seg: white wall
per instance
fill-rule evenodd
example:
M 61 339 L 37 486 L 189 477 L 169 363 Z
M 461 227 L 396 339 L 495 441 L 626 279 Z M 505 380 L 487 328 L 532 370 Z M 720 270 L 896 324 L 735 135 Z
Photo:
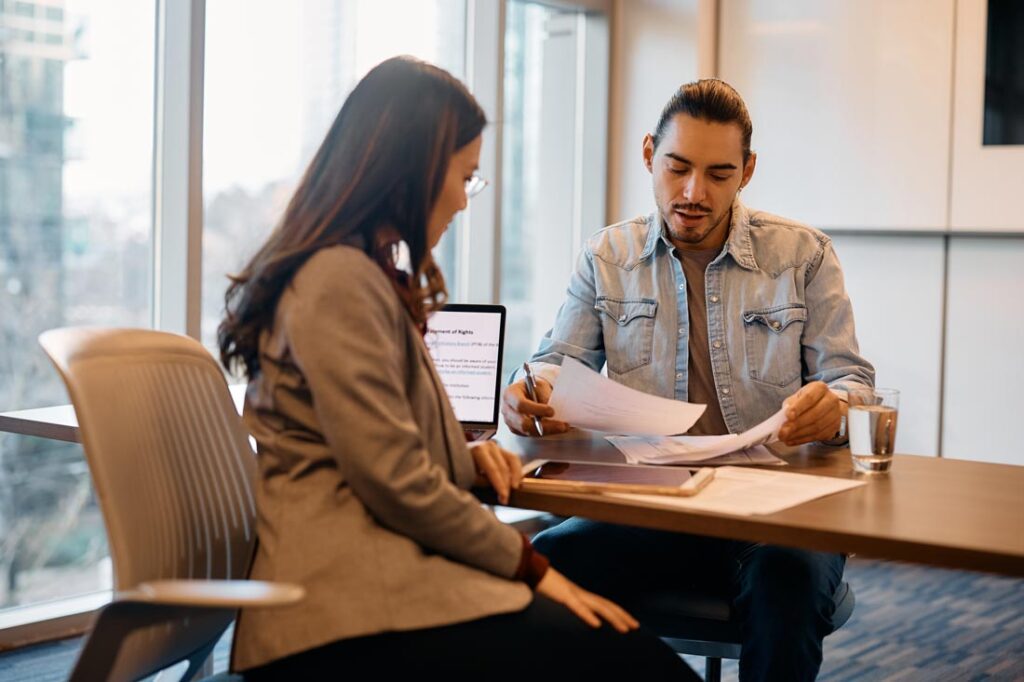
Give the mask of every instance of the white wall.
M 955 230 L 974 230 L 1024 232 L 1024 219 L 1019 208 L 1020 195 L 1024 178 L 1021 169 L 1024 165 L 1024 146 L 983 146 L 983 119 L 985 52 L 985 41 L 978 38 L 985 35 L 987 3 L 983 0 L 957 0 L 957 27 L 951 206 L 951 227 Z
M 752 205 L 825 228 L 937 229 L 946 226 L 954 4 L 953 0 L 792 0 L 785 2 L 760 2 L 756 0 L 723 0 L 720 5 L 719 62 L 721 77 L 733 84 L 746 100 L 754 123 L 753 149 L 758 153 L 757 173 L 744 194 Z
M 1024 464 L 1015 417 L 1024 410 L 1019 387 L 1024 379 L 1024 222 L 1017 204 L 1024 184 L 1024 147 L 983 148 L 980 143 L 984 72 L 985 0 L 795 0 L 773 3 L 750 0 L 720 0 L 719 73 L 745 96 L 754 121 L 754 147 L 759 153 L 758 171 L 744 198 L 750 203 L 832 231 L 854 305 L 862 351 L 878 366 L 878 384 L 902 389 L 902 409 L 897 446 L 900 451 Z M 947 237 L 960 231 L 1007 232 L 1008 239 Z
M 946 378 L 943 420 L 943 456 L 965 459 L 1024 464 L 1024 442 L 1021 438 L 1024 401 L 1021 397 L 1024 384 L 1024 238 L 988 239 L 957 237 L 950 241 L 946 335 Z
M 837 254 L 843 267 L 848 292 L 852 301 L 861 353 L 875 365 L 877 386 L 899 388 L 901 401 L 896 446 L 901 453 L 934 455 L 938 452 L 942 354 L 944 247 L 944 237 L 841 235 L 833 238 Z
M 616 0 L 613 9 L 611 86 L 609 126 L 608 224 L 651 212 L 654 208 L 651 179 L 642 162 L 642 141 L 645 134 L 652 132 L 662 109 L 674 91 L 681 85 L 697 78 L 697 0 Z

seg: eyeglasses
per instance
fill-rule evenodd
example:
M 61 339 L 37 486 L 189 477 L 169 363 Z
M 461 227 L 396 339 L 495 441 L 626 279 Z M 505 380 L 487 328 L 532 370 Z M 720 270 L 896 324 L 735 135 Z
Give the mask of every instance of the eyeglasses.
M 478 194 L 488 185 L 488 181 L 482 178 L 478 175 L 474 173 L 465 183 L 465 191 L 467 199 L 473 197 Z

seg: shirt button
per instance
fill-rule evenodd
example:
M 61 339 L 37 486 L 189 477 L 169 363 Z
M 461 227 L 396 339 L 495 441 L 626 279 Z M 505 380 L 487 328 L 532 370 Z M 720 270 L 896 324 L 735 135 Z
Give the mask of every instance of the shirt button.
M 681 380 L 683 378 L 683 374 L 681 372 L 676 374 L 676 378 L 677 380 Z
M 717 340 L 712 343 L 713 347 L 717 349 L 721 348 L 722 345 L 721 341 L 720 341 Z
M 627 317 L 625 314 L 621 314 L 623 315 L 620 315 L 619 320 L 621 322 L 625 322 Z
M 716 303 L 719 301 L 719 297 L 717 295 L 713 295 L 709 298 L 712 303 Z
M 728 387 L 724 387 L 721 391 L 723 395 L 727 395 L 730 393 L 730 389 Z
M 679 328 L 678 331 L 679 335 L 684 335 L 685 333 L 685 332 L 684 328 Z
M 771 322 L 771 326 L 772 328 L 777 330 L 781 326 L 780 322 L 776 320 Z
M 685 284 L 680 284 L 678 288 L 680 289 L 678 290 L 684 290 L 685 288 Z

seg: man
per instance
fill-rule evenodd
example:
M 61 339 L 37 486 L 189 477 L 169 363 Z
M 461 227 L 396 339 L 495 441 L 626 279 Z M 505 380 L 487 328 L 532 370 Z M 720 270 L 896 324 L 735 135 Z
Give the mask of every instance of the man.
M 858 352 L 851 306 L 844 288 L 841 270 L 829 238 L 811 227 L 744 207 L 738 195 L 753 177 L 757 156 L 750 150 L 752 123 L 740 95 L 724 82 L 710 78 L 682 86 L 666 105 L 654 133 L 643 138 L 643 160 L 652 177 L 657 210 L 649 216 L 607 227 L 588 240 L 572 276 L 566 301 L 530 363 L 538 379 L 538 403 L 528 399 L 522 379 L 511 384 L 503 396 L 502 415 L 513 432 L 536 435 L 532 417 L 539 416 L 545 434 L 568 430 L 547 403 L 563 357 L 569 354 L 598 371 L 607 363 L 608 377 L 644 392 L 708 405 L 690 434 L 740 433 L 787 406 L 780 438 L 790 446 L 815 441 L 842 442 L 846 388 L 873 385 L 874 369 Z M 802 680 L 816 677 L 845 561 L 844 556 L 662 532 L 571 519 L 537 537 L 535 544 L 558 568 L 585 587 L 629 603 L 633 587 L 706 586 L 727 590 L 744 625 L 740 679 Z

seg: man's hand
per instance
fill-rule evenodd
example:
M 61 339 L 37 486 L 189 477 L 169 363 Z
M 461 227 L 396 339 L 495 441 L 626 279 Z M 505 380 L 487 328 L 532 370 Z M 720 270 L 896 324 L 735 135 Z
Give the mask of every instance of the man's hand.
M 811 442 L 833 439 L 840 428 L 841 418 L 845 411 L 845 404 L 829 390 L 825 383 L 817 381 L 806 385 L 784 402 L 786 420 L 779 432 L 780 439 L 787 445 L 798 445 Z
M 553 388 L 550 383 L 543 379 L 537 377 L 536 382 L 537 401 L 531 400 L 527 394 L 525 380 L 517 381 L 506 388 L 502 396 L 501 413 L 510 430 L 519 435 L 535 436 L 539 435 L 533 422 L 534 415 L 540 418 L 544 435 L 563 433 L 570 429 L 567 423 L 554 419 L 554 410 L 548 404 Z

